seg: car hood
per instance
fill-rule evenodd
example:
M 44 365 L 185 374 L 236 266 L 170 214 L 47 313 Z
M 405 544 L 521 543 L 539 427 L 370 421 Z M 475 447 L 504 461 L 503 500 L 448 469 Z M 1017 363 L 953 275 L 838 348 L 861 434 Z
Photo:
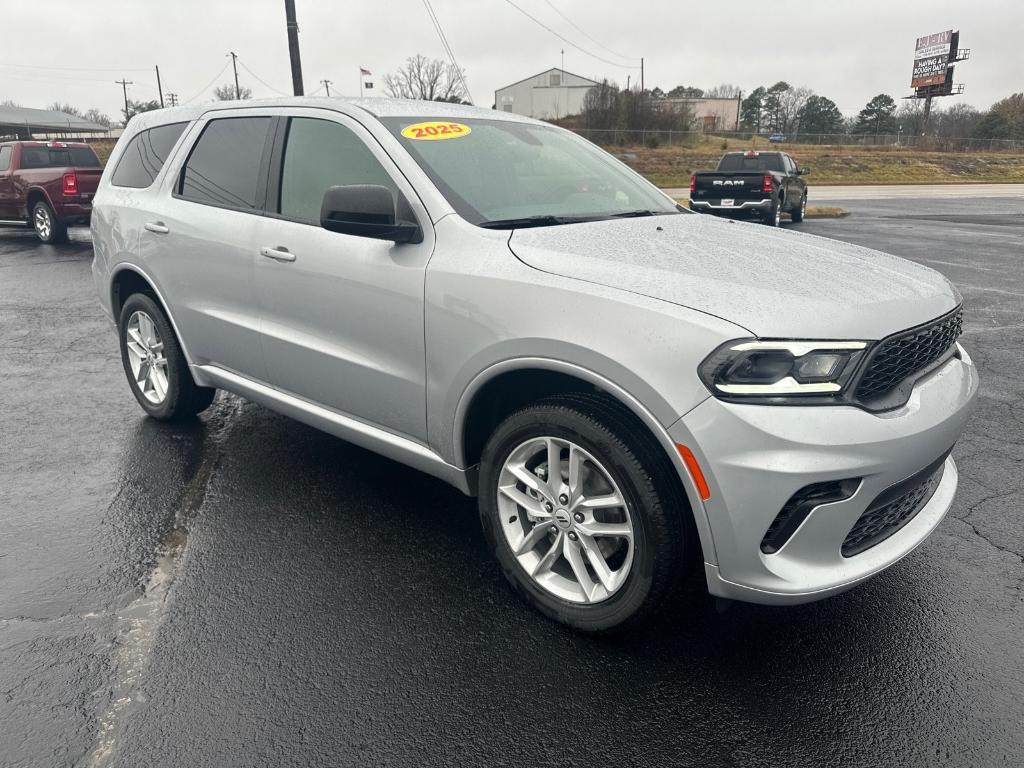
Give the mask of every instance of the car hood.
M 728 320 L 761 337 L 862 339 L 873 340 L 925 322 L 952 310 L 961 300 L 954 286 L 938 272 L 892 255 L 820 237 L 695 214 L 678 214 L 515 230 L 508 245 L 520 260 L 536 269 L 664 300 Z

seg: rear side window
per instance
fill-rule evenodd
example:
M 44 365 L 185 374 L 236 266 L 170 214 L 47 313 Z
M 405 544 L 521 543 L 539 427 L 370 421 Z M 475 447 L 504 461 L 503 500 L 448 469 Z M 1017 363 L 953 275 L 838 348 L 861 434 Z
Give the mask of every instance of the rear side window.
M 171 150 L 188 123 L 184 122 L 160 126 L 142 132 L 131 140 L 120 159 L 110 182 L 115 186 L 135 188 L 144 188 L 151 185 L 159 173 Z
M 9 170 L 11 161 L 12 151 L 11 146 L 0 147 L 0 171 L 5 171 Z
M 22 146 L 21 168 L 29 169 L 69 167 L 100 167 L 100 163 L 96 155 L 90 147 L 70 147 Z
M 278 212 L 287 218 L 319 224 L 323 195 L 329 187 L 339 185 L 378 185 L 388 187 L 397 198 L 399 193 L 392 179 L 362 140 L 348 128 L 332 121 L 309 118 L 292 118 L 289 125 L 283 161 Z
M 273 122 L 271 117 L 216 118 L 206 126 L 187 160 L 183 170 L 179 193 L 182 198 L 201 203 L 223 207 L 250 210 L 259 206 L 260 168 L 264 150 Z

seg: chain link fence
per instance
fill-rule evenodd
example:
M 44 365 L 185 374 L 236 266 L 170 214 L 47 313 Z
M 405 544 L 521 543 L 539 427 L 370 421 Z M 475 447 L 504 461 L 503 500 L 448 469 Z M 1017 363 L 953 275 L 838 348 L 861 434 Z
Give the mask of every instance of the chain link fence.
M 897 151 L 908 148 L 942 152 L 995 152 L 1024 153 L 1024 140 L 926 137 L 903 134 L 833 134 L 803 133 L 785 137 L 785 141 L 771 142 L 767 134 L 738 131 L 719 131 L 708 133 L 698 131 L 603 129 L 573 128 L 574 132 L 601 146 L 692 147 L 708 141 L 722 141 L 722 149 L 767 148 L 772 147 L 785 148 L 789 145 L 810 145 L 852 147 L 871 147 L 876 149 Z

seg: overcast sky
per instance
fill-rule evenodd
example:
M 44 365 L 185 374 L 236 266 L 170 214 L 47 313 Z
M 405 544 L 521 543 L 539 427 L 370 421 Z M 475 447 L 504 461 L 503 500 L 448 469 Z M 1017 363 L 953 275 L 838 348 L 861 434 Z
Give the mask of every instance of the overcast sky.
M 973 49 L 970 61 L 957 65 L 956 80 L 967 84 L 966 95 L 942 100 L 947 104 L 962 102 L 984 107 L 1024 86 L 1024 0 L 801 0 L 690 2 L 671 0 L 514 0 L 518 5 L 584 49 L 617 63 L 630 64 L 619 55 L 646 59 L 646 87 L 686 84 L 705 88 L 727 81 L 745 90 L 783 80 L 834 99 L 844 113 L 855 113 L 874 94 L 907 95 L 915 37 L 952 28 L 961 30 L 961 47 Z M 259 97 L 291 92 L 283 0 L 48 0 L 41 4 L 4 0 L 4 42 L 0 49 L 0 97 L 38 108 L 59 100 L 86 109 L 94 106 L 116 118 L 122 99 L 114 79 L 130 79 L 129 98 L 146 101 L 157 96 L 153 64 L 160 65 L 164 88 L 195 104 L 210 100 L 212 85 L 231 81 L 229 49 L 239 54 L 241 82 Z M 296 0 L 306 93 L 316 91 L 322 78 L 333 80 L 332 93 L 357 94 L 359 66 L 372 70 L 378 93 L 382 94 L 382 76 L 415 52 L 441 58 L 444 52 L 421 0 Z M 431 0 L 478 105 L 491 107 L 495 89 L 560 64 L 563 47 L 566 70 L 597 79 L 606 77 L 623 85 L 640 71 L 595 60 L 536 25 L 503 0 Z M 555 8 L 579 26 L 575 29 Z

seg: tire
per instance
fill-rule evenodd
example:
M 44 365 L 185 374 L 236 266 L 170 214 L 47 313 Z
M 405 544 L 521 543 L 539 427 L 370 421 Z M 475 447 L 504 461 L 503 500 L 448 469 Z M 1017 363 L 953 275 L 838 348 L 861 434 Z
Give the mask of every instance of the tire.
M 178 421 L 190 418 L 209 407 L 217 389 L 197 386 L 194 381 L 173 330 L 163 310 L 151 296 L 141 293 L 129 295 L 121 310 L 118 326 L 122 363 L 133 394 L 147 415 L 161 421 Z
M 769 211 L 762 220 L 764 224 L 773 227 L 781 227 L 782 201 L 777 199 L 773 203 Z
M 46 201 L 38 201 L 32 209 L 31 225 L 40 241 L 47 244 L 63 243 L 68 241 L 68 234 L 66 225 L 58 220 L 53 210 Z
M 592 395 L 570 395 L 544 400 L 513 413 L 499 425 L 483 448 L 478 502 L 484 534 L 508 581 L 523 598 L 546 616 L 581 631 L 602 632 L 633 626 L 651 615 L 674 589 L 697 548 L 696 531 L 686 498 L 674 478 L 675 470 L 659 445 L 615 405 Z M 581 458 L 577 487 L 583 491 L 567 500 L 549 486 L 550 497 L 523 491 L 510 467 L 531 472 L 520 460 L 549 437 L 556 442 L 563 484 L 573 455 Z M 585 535 L 599 525 L 631 528 L 632 539 Z M 617 509 L 590 510 L 575 506 L 581 496 L 593 500 L 622 499 Z M 608 589 L 592 565 L 595 547 L 613 588 Z M 514 500 L 498 489 L 512 477 L 521 496 Z M 533 468 L 532 477 L 549 476 L 544 460 Z M 586 580 L 578 579 L 576 569 L 581 561 L 588 567 Z M 545 517 L 544 498 L 550 498 L 555 508 Z M 578 552 L 575 566 L 570 559 L 570 551 Z M 593 519 L 579 520 L 580 510 Z M 552 455 L 540 448 L 540 457 Z
M 801 198 L 800 205 L 791 213 L 792 221 L 795 223 L 799 223 L 803 221 L 806 213 L 807 199 L 807 194 L 805 191 Z

